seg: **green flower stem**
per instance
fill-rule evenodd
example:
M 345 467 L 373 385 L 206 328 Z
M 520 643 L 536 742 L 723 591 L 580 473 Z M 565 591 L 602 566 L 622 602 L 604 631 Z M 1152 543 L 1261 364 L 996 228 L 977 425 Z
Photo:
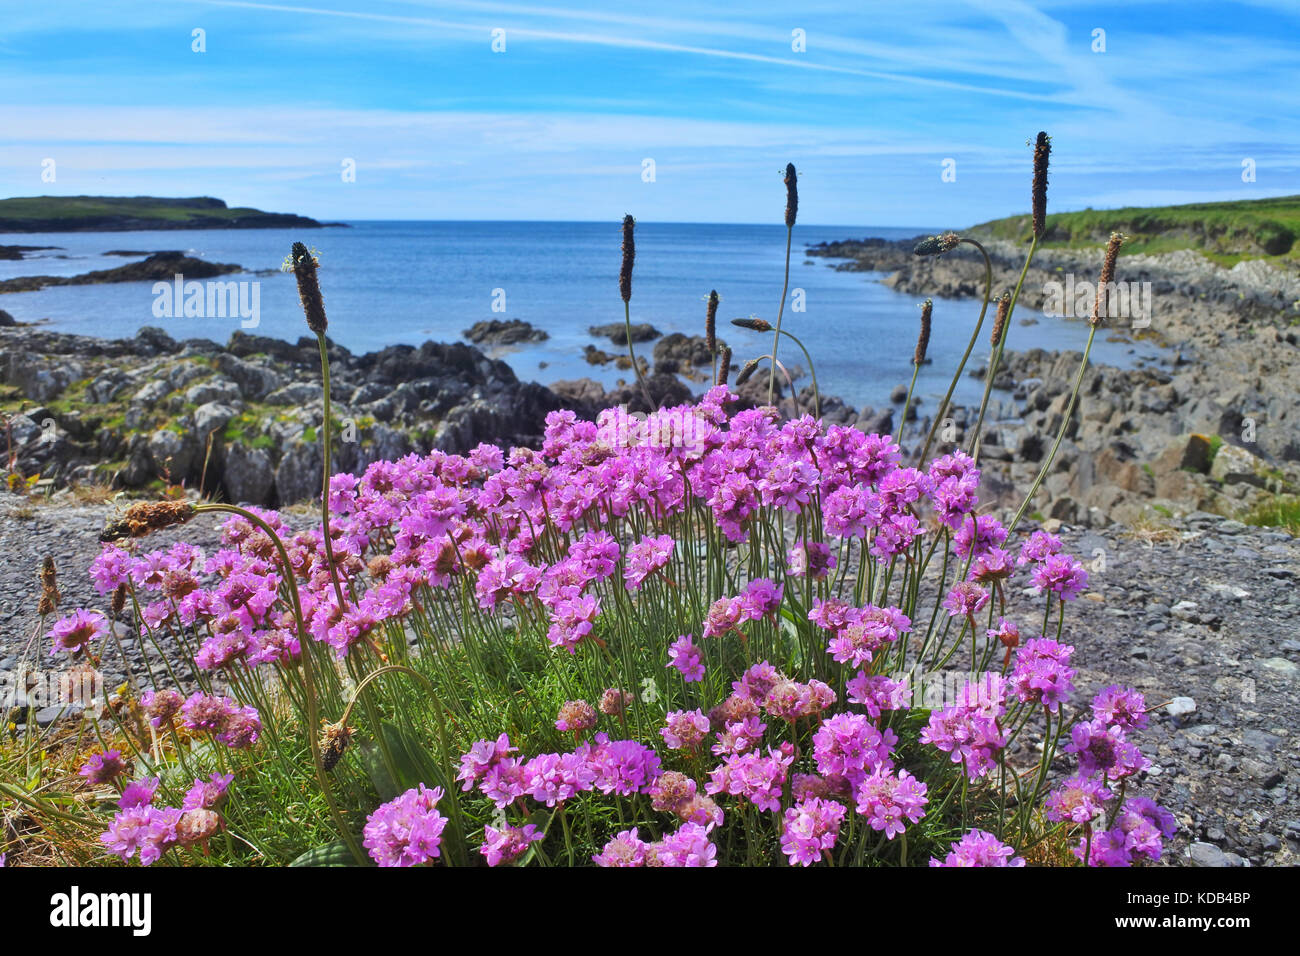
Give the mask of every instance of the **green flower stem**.
M 772 353 L 773 365 L 769 381 L 768 405 L 772 404 L 775 384 L 775 361 L 778 350 L 785 301 L 788 292 L 790 257 L 793 225 L 787 227 L 787 240 L 785 256 L 785 267 L 783 291 L 778 311 L 777 320 L 774 333 L 774 341 Z
M 321 363 L 323 388 L 324 419 L 322 435 L 323 453 L 323 474 L 321 514 L 324 548 L 340 612 L 347 608 L 333 555 L 329 521 L 329 495 L 331 455 L 331 412 L 330 371 L 325 333 L 318 332 L 317 337 Z
M 630 359 L 638 382 L 641 386 L 647 401 L 649 411 L 658 411 L 658 407 L 653 399 L 636 358 L 633 346 L 633 339 L 630 318 L 630 302 L 625 299 L 625 325 L 627 344 Z
M 985 263 L 985 294 L 979 317 L 966 350 L 955 372 L 947 392 L 937 411 L 916 467 L 922 471 L 931 444 L 937 431 L 940 422 L 948 407 L 957 384 L 979 336 L 991 296 L 992 280 L 991 260 L 983 246 L 974 240 L 964 238 L 959 241 L 973 245 L 982 253 Z
M 979 454 L 982 441 L 982 425 L 990 398 L 994 380 L 1010 333 L 1010 324 L 1027 272 L 1036 250 L 1038 238 L 1035 234 L 1032 241 L 1009 305 L 1000 341 L 991 356 L 985 387 L 971 447 L 972 458 L 978 463 Z
M 903 406 L 897 431 L 895 438 L 895 444 L 901 443 L 902 434 L 907 418 L 907 412 L 910 406 L 920 366 L 914 363 L 914 370 L 912 375 L 904 405 Z
M 1053 462 L 1072 417 L 1097 329 L 1095 324 L 1091 328 L 1083 355 L 1075 380 L 1069 404 L 1066 409 L 1054 443 L 1020 508 L 1007 528 L 1008 535 L 1014 530 L 1024 515 Z
M 815 366 L 811 357 L 808 351 L 800 339 L 788 331 L 782 330 L 781 334 L 791 339 L 802 351 L 808 363 L 814 392 L 814 417 L 820 420 L 820 399 L 815 370 Z

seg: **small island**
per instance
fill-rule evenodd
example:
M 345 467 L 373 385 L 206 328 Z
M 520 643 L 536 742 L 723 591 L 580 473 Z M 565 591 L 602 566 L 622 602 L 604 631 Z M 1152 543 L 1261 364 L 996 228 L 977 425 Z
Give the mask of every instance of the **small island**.
M 206 229 L 291 228 L 319 228 L 345 225 L 340 223 L 325 223 L 295 214 L 266 212 L 248 207 L 229 208 L 223 200 L 210 197 L 176 198 L 81 196 L 41 196 L 37 197 L 18 197 L 0 200 L 0 233 L 89 232 Z

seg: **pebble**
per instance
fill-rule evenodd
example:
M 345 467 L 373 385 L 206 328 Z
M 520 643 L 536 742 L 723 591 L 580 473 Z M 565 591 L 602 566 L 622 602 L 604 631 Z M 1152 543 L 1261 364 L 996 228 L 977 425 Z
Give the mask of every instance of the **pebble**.
M 1196 704 L 1193 698 L 1180 696 L 1172 699 L 1166 706 L 1166 712 L 1172 717 L 1178 718 L 1194 712 L 1196 709 Z
M 1201 842 L 1194 842 L 1189 848 L 1189 856 L 1193 865 L 1201 867 L 1226 867 L 1230 865 L 1223 851 L 1211 843 Z

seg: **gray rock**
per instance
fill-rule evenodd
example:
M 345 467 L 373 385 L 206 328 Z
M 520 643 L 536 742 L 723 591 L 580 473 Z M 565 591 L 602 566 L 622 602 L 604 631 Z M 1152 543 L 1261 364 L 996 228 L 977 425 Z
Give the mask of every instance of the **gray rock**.
M 276 479 L 276 475 L 270 455 L 265 449 L 248 447 L 241 442 L 233 442 L 225 447 L 222 480 L 230 499 L 235 502 L 262 505 L 269 504 Z
M 1274 657 L 1257 662 L 1259 667 L 1286 680 L 1293 680 L 1300 672 L 1300 666 L 1284 658 Z
M 175 484 L 193 474 L 196 466 L 199 447 L 192 434 L 182 434 L 170 429 L 161 429 L 151 435 L 149 441 L 149 452 L 152 456 L 159 474 L 168 476 Z
M 1195 842 L 1190 845 L 1188 852 L 1192 865 L 1202 867 L 1226 867 L 1231 865 L 1223 851 L 1212 843 L 1202 842 Z
M 132 402 L 151 405 L 168 394 L 172 390 L 167 380 L 153 379 L 144 384 L 132 397 Z
M 275 471 L 275 484 L 276 496 L 281 504 L 289 503 L 316 498 L 320 493 L 322 481 L 322 462 L 320 444 L 297 441 L 285 449 Z
M 198 407 L 193 413 L 194 427 L 195 433 L 206 443 L 208 435 L 215 431 L 220 432 L 236 414 L 235 409 L 227 404 L 216 402 L 209 402 Z
M 284 385 L 284 377 L 275 370 L 240 359 L 229 353 L 223 352 L 217 356 L 217 368 L 225 375 L 236 383 L 245 398 L 260 400 L 272 391 Z
M 269 405 L 304 406 L 313 401 L 321 400 L 322 390 L 321 386 L 308 383 L 292 383 L 273 391 L 266 395 L 265 400 Z M 331 392 L 335 391 L 332 386 Z
M 216 377 L 192 386 L 185 391 L 185 401 L 191 404 L 200 405 L 215 402 L 229 402 L 238 400 L 241 396 L 240 387 L 232 380 L 221 377 Z

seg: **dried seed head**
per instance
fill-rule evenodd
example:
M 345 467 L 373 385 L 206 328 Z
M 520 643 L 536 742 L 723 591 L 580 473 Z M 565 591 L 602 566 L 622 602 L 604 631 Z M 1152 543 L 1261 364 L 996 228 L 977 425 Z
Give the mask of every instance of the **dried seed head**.
M 175 525 L 183 524 L 192 519 L 196 512 L 194 505 L 186 501 L 137 503 L 128 508 L 122 517 L 108 523 L 99 537 L 100 542 L 109 542 L 128 537 L 143 537 L 154 531 Z
M 343 756 L 350 742 L 352 730 L 340 722 L 333 724 L 326 723 L 323 730 L 319 741 L 319 745 L 322 755 L 322 763 L 325 770 L 330 771 L 337 765 Z
M 317 261 L 302 242 L 297 242 L 292 245 L 291 259 L 307 324 L 314 333 L 321 335 L 325 333 L 328 324 L 317 277 Z
M 773 328 L 771 324 L 765 320 L 757 317 L 752 316 L 748 318 L 738 318 L 731 320 L 734 325 L 754 331 L 759 332 L 770 332 Z
M 1009 292 L 1004 292 L 998 301 L 996 314 L 991 334 L 991 345 L 995 348 L 1001 343 L 1009 314 L 1011 302 L 1011 296 Z
M 201 807 L 185 811 L 178 820 L 176 827 L 177 844 L 187 846 L 206 841 L 219 831 L 221 824 L 221 818 L 215 811 Z
M 732 349 L 728 346 L 724 346 L 721 351 L 718 369 L 718 377 L 715 385 L 721 385 L 726 384 L 729 374 L 732 356 Z
M 717 291 L 713 289 L 709 295 L 706 316 L 706 346 L 711 356 L 717 353 L 716 326 L 716 320 L 719 298 Z
M 794 164 L 789 163 L 786 168 L 784 181 L 787 191 L 787 204 L 785 212 L 785 225 L 792 228 L 796 220 L 798 204 L 797 175 Z
M 754 358 L 747 361 L 741 369 L 736 380 L 736 385 L 738 388 L 743 385 L 749 380 L 758 367 L 760 359 Z
M 43 616 L 53 613 L 57 609 L 61 596 L 57 588 L 57 574 L 55 564 L 51 556 L 46 556 L 43 560 L 39 580 L 42 588 L 42 592 L 38 605 L 38 614 Z
M 928 256 L 939 255 L 951 251 L 960 243 L 962 237 L 951 231 L 943 234 L 929 237 L 916 244 L 914 248 L 914 254 L 918 256 Z
M 1126 237 L 1118 233 L 1112 233 L 1108 243 L 1098 283 L 1096 297 L 1090 321 L 1091 325 L 1095 327 L 1103 322 L 1102 308 L 1108 297 L 1108 289 L 1114 278 L 1116 263 L 1120 248 Z
M 634 702 L 635 698 L 632 693 L 614 688 L 608 688 L 603 694 L 599 706 L 600 711 L 609 716 L 616 716 L 622 713 Z
M 913 364 L 918 366 L 924 363 L 930 337 L 933 305 L 932 299 L 927 298 L 922 305 L 920 329 L 914 355 Z
M 1047 199 L 1048 169 L 1051 146 L 1050 138 L 1045 132 L 1039 131 L 1034 151 L 1033 172 L 1032 205 L 1033 228 L 1035 237 L 1040 239 L 1044 236 Z
M 128 593 L 126 583 L 118 585 L 114 593 L 111 603 L 111 611 L 115 616 L 120 614 L 124 608 Z
M 622 231 L 622 262 L 619 279 L 620 290 L 622 298 L 625 303 L 630 302 L 632 275 L 635 253 L 634 231 L 635 219 L 629 214 L 624 217 Z

